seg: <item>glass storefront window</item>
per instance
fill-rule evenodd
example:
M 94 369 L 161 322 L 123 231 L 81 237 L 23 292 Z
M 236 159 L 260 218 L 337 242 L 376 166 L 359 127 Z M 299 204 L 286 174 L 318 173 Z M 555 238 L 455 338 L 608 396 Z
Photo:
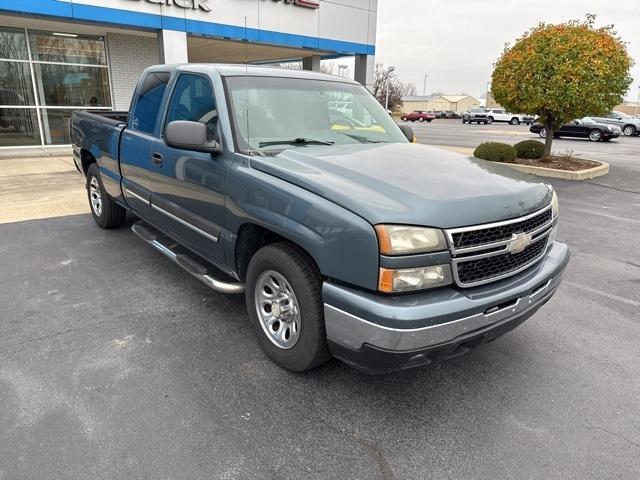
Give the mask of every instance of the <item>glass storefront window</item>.
M 62 33 L 44 32 L 30 32 L 30 41 L 32 57 L 33 61 L 88 64 L 103 65 L 107 65 L 104 41 L 102 37 L 95 37 L 80 35 Z
M 6 27 L 0 27 L 0 58 L 5 59 L 11 59 L 28 60 L 28 52 L 26 42 L 25 33 L 23 29 L 19 29 Z
M 109 74 L 104 37 L 99 36 L 77 35 L 72 33 L 39 31 L 0 26 L 0 147 L 40 145 L 62 145 L 71 143 L 69 132 L 70 118 L 74 109 L 93 109 L 112 110 Z
M 34 105 L 34 99 L 33 88 L 30 71 L 29 63 L 23 62 L 0 61 L 0 105 L 10 105 L 14 106 L 19 105 Z
M 41 143 L 40 132 L 38 124 L 36 109 L 0 108 L 0 147 L 13 146 L 40 145 Z
M 44 106 L 111 107 L 111 100 L 109 88 L 108 69 L 100 67 L 75 66 L 52 64 L 35 64 L 35 72 L 40 104 Z
M 42 109 L 42 119 L 46 145 L 62 145 L 71 143 L 70 134 L 70 125 L 72 110 L 66 109 Z

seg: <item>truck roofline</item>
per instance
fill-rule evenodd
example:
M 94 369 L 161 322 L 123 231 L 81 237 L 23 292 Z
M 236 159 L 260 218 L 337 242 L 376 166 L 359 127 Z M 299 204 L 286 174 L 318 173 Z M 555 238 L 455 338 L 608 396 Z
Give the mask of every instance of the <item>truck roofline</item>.
M 215 72 L 224 77 L 239 76 L 249 76 L 254 77 L 261 76 L 316 80 L 330 81 L 360 85 L 359 83 L 351 79 L 339 76 L 304 70 L 296 70 L 264 65 L 224 64 L 192 63 L 186 63 L 184 64 L 169 64 L 155 65 L 147 68 L 146 71 L 156 71 L 169 72 L 178 71 L 204 73 L 206 74 Z

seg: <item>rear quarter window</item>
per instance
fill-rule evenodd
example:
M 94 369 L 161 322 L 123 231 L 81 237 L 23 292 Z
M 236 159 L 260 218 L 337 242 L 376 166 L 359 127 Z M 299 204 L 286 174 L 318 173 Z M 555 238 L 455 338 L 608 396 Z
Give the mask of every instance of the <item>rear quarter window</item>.
M 170 76 L 169 72 L 150 72 L 144 78 L 137 94 L 131 116 L 131 127 L 135 130 L 149 134 L 154 132 L 159 112 Z

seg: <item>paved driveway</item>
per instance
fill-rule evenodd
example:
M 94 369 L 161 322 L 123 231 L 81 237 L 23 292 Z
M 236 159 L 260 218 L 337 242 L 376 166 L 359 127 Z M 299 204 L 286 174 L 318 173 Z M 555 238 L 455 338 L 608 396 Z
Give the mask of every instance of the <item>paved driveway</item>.
M 292 374 L 274 366 L 259 350 L 247 325 L 243 298 L 216 294 L 147 247 L 127 229 L 100 231 L 87 214 L 0 224 L 0 479 L 82 478 L 361 479 L 489 478 L 640 479 L 640 316 L 640 176 L 634 156 L 618 157 L 609 175 L 591 183 L 552 182 L 560 194 L 562 216 L 559 237 L 572 247 L 573 258 L 558 294 L 530 320 L 498 341 L 441 365 L 378 377 L 365 376 L 335 361 L 308 374 Z M 420 127 L 418 137 L 425 140 L 439 128 L 436 122 Z M 466 131 L 459 141 L 469 141 Z

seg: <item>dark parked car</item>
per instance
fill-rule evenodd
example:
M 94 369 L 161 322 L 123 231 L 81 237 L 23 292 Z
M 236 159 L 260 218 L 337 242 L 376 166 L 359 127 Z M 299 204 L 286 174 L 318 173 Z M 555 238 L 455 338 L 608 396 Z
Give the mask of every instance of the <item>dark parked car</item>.
M 521 324 L 547 302 L 557 289 L 570 255 L 566 245 L 555 240 L 560 206 L 552 186 L 497 164 L 414 143 L 410 125 L 398 126 L 366 88 L 352 80 L 311 72 L 253 66 L 187 64 L 176 66 L 162 65 L 146 69 L 133 96 L 131 111 L 105 115 L 79 110 L 72 113 L 72 143 L 76 166 L 85 177 L 90 210 L 99 228 L 114 228 L 123 225 L 128 210 L 138 218 L 131 230 L 145 242 L 217 292 L 245 294 L 249 323 L 261 348 L 280 366 L 296 371 L 311 369 L 334 356 L 372 374 L 406 368 L 454 357 L 493 340 Z M 135 277 L 152 291 L 165 296 L 167 275 L 147 276 L 142 268 Z M 96 245 L 94 255 L 118 258 L 118 253 L 103 243 Z M 127 291 L 126 264 L 119 284 L 99 286 Z M 337 97 L 347 100 L 349 107 L 330 113 Z M 110 305 L 115 314 L 122 305 Z
M 470 124 L 474 122 L 479 123 L 488 124 L 488 118 L 487 114 L 485 110 L 481 108 L 471 108 L 465 112 L 462 117 L 462 122 L 463 124 L 468 122 Z
M 414 122 L 417 121 L 421 122 L 425 121 L 430 122 L 437 117 L 431 112 L 419 110 L 414 111 L 406 114 L 401 115 L 401 120 L 406 121 L 410 121 Z
M 564 125 L 554 133 L 554 138 L 567 137 L 588 139 L 595 142 L 600 141 L 607 141 L 620 136 L 621 132 L 620 128 L 614 125 L 609 125 L 597 122 L 593 119 L 589 117 L 574 120 L 568 124 Z M 541 138 L 546 138 L 547 134 L 547 130 L 542 123 L 534 123 L 530 128 L 530 132 L 539 134 Z
M 444 118 L 449 119 L 460 119 L 461 117 L 461 115 L 454 111 L 448 110 L 444 112 Z

